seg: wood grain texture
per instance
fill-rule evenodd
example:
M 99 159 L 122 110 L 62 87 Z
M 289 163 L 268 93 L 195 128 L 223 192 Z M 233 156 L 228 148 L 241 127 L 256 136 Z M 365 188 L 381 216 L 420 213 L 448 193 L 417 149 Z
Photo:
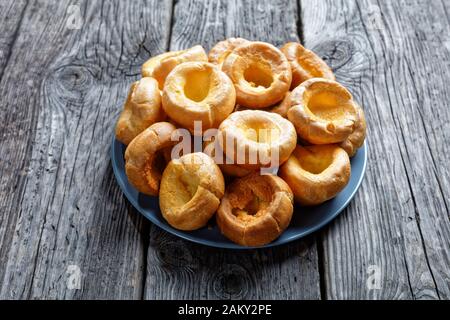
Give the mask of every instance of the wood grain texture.
M 24 145 L 18 141 L 18 145 L 0 157 L 0 200 L 0 233 L 0 256 L 4 257 L 12 239 L 10 232 L 7 232 L 17 216 L 2 214 L 8 210 L 17 210 L 17 203 L 15 200 L 16 195 L 14 193 L 18 186 L 12 182 L 17 178 L 16 164 L 15 161 L 24 155 Z M 5 1 L 0 3 L 0 18 L 2 30 L 0 37 L 0 84 L 3 77 L 5 67 L 10 59 L 12 48 L 16 40 L 24 13 L 26 5 L 25 1 Z M 0 98 L 0 120 L 6 120 L 8 109 L 7 102 Z M 2 146 L 8 132 L 7 125 L 0 125 L 0 146 Z M 1 273 L 3 262 L 2 258 L 0 258 L 0 273 Z M 0 149 L 2 152 L 6 149 Z
M 83 21 L 79 30 L 67 27 L 73 11 L 68 11 L 72 1 L 31 1 L 27 8 L 0 85 L 1 108 L 0 113 L 1 127 L 0 151 L 2 155 L 0 200 L 2 215 L 0 251 L 0 297 L 5 299 L 28 298 L 91 298 L 95 299 L 106 298 L 125 299 L 140 298 L 142 293 L 148 224 L 125 200 L 114 179 L 109 158 L 109 148 L 115 122 L 131 82 L 136 79 L 142 64 L 148 53 L 155 54 L 165 50 L 169 36 L 171 11 L 171 1 L 87 1 L 78 3 Z M 81 287 L 75 291 L 66 285 L 73 270 L 71 265 L 79 267 L 81 274 Z
M 251 1 L 227 0 L 129 1 L 17 1 L 0 1 L 0 298 L 115 299 L 450 299 L 450 96 L 450 0 L 433 1 L 417 0 L 385 1 L 367 0 L 331 1 L 299 0 Z M 175 237 L 150 224 L 135 211 L 121 193 L 112 173 L 109 157 L 109 148 L 115 122 L 131 82 L 140 77 L 140 65 L 149 57 L 165 51 L 186 48 L 200 43 L 208 50 L 218 41 L 234 35 L 278 44 L 298 40 L 300 33 L 306 47 L 316 51 L 331 64 L 339 81 L 349 88 L 365 110 L 368 123 L 369 165 L 363 185 L 346 211 L 327 228 L 303 240 L 269 250 L 236 251 L 220 250 L 193 244 Z M 75 290 L 67 286 L 75 266 L 81 270 L 81 287 Z M 74 6 L 80 9 L 82 21 L 79 29 L 72 29 Z M 368 284 L 380 270 L 380 287 Z
M 0 23 L 1 27 L 0 42 L 0 79 L 2 78 L 4 69 L 8 60 L 10 56 L 12 47 L 16 39 L 20 27 L 27 3 L 25 0 L 19 1 L 4 1 L 0 2 Z
M 369 164 L 365 180 L 359 194 L 341 218 L 336 220 L 323 235 L 322 254 L 326 299 L 370 299 L 374 298 L 395 299 L 407 298 L 422 299 L 448 299 L 450 283 L 450 229 L 448 203 L 449 199 L 449 102 L 448 80 L 450 76 L 450 63 L 448 1 L 325 1 L 301 0 L 302 18 L 305 44 L 326 58 L 335 70 L 338 80 L 348 87 L 365 110 L 368 121 Z M 382 281 L 380 289 L 367 287 L 367 282 L 378 267 Z
M 318 263 L 315 237 L 273 249 L 242 252 L 215 249 L 197 245 L 179 239 L 162 231 L 152 225 L 148 251 L 145 299 L 320 299 Z M 279 45 L 291 40 L 298 40 L 297 25 L 297 7 L 295 2 L 289 1 L 176 1 L 173 20 L 173 27 L 170 45 L 171 50 L 186 48 L 200 43 L 209 50 L 215 43 L 228 37 L 238 36 L 254 40 L 266 41 Z

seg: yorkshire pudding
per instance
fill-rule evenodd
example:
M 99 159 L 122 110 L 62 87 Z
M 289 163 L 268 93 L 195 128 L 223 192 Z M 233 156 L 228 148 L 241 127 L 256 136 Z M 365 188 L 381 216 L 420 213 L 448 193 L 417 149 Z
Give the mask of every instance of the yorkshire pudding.
M 207 55 L 202 46 L 198 45 L 194 47 L 184 50 L 168 52 L 161 54 L 151 58 L 144 63 L 142 67 L 142 77 L 153 77 L 158 81 L 159 85 L 159 89 L 162 90 L 164 86 L 165 80 L 169 73 L 178 65 L 185 62 L 192 61 L 208 61 Z
M 277 167 L 287 160 L 294 149 L 296 145 L 297 137 L 294 126 L 287 120 L 275 113 L 257 110 L 247 110 L 232 113 L 227 119 L 223 121 L 219 128 L 219 142 L 227 157 L 235 160 L 235 164 L 248 169 L 257 169 L 263 167 Z
M 219 168 L 210 157 L 203 153 L 193 153 L 182 156 L 181 158 L 172 160 L 167 166 L 163 173 L 160 190 L 159 202 L 161 210 L 163 216 L 172 227 L 186 231 L 198 229 L 206 225 L 208 221 L 216 211 L 224 194 L 224 178 Z
M 348 154 L 341 148 L 335 145 L 316 145 L 314 146 L 297 146 L 289 159 L 280 169 L 280 177 L 285 180 L 292 190 L 296 201 L 305 206 L 318 205 L 336 196 L 347 184 L 350 178 L 351 169 Z
M 253 172 L 255 170 L 250 170 L 239 166 L 235 164 L 233 159 L 228 159 L 224 153 L 217 139 L 210 141 L 206 141 L 204 144 L 204 148 L 203 152 L 209 156 L 214 159 L 214 160 L 221 170 L 223 174 L 227 176 L 234 177 L 243 177 Z
M 161 106 L 161 99 L 160 92 L 158 88 L 158 84 L 156 80 L 152 78 L 142 78 L 141 80 L 133 83 L 129 91 L 128 96 L 118 120 L 116 127 L 116 139 L 127 145 L 139 134 L 154 123 L 159 122 L 164 120 L 165 114 Z
M 241 45 L 249 43 L 249 41 L 245 39 L 241 38 L 228 38 L 228 39 L 218 42 L 210 51 L 208 55 L 208 61 L 220 67 L 222 67 L 224 61 L 233 50 Z
M 350 157 L 354 156 L 359 148 L 363 145 L 366 135 L 366 124 L 364 112 L 362 108 L 359 105 L 355 104 L 356 109 L 358 118 L 356 123 L 355 128 L 352 134 L 350 134 L 348 138 L 339 145 L 346 151 Z
M 253 170 L 247 169 L 242 167 L 238 165 L 233 164 L 223 163 L 224 164 L 219 164 L 219 166 L 221 170 L 226 176 L 231 177 L 244 177 L 248 175 L 253 172 L 255 171 Z
M 249 42 L 238 47 L 230 53 L 223 63 L 222 69 L 231 79 L 236 89 L 236 95 L 237 103 L 243 106 L 255 109 L 259 109 L 268 107 L 282 100 L 286 93 L 290 88 L 292 77 L 291 68 L 288 61 L 282 52 L 271 44 L 260 42 Z
M 125 153 L 125 166 L 126 174 L 130 183 L 140 192 L 149 195 L 156 196 L 158 195 L 162 172 L 166 162 L 165 159 L 166 149 L 174 145 L 176 142 L 171 140 L 171 135 L 176 129 L 173 125 L 167 122 L 160 122 L 152 125 L 137 136 L 128 146 Z
M 293 89 L 305 81 L 312 78 L 323 78 L 331 80 L 335 80 L 335 77 L 330 67 L 318 56 L 313 52 L 305 48 L 300 44 L 295 42 L 288 42 L 281 49 L 290 63 L 292 71 L 292 80 L 291 89 Z
M 266 109 L 266 111 L 276 113 L 283 117 L 287 119 L 287 113 L 290 107 L 291 107 L 290 96 L 291 91 L 288 91 L 283 99 L 280 103 L 273 107 Z
M 310 50 L 307 49 L 297 42 L 287 42 L 281 49 L 291 65 L 292 73 L 292 81 L 291 88 L 292 90 L 307 80 L 314 78 L 322 78 L 332 80 L 336 79 L 332 70 L 320 57 Z
M 290 91 L 288 91 L 285 95 L 282 101 L 278 103 L 273 106 L 263 109 L 262 111 L 264 111 L 276 113 L 287 119 L 287 112 L 291 106 L 290 101 Z M 239 105 L 236 105 L 234 112 L 238 111 L 251 110 L 253 110 L 251 108 L 247 108 Z
M 291 106 L 288 112 L 288 118 L 294 125 L 300 138 L 313 144 L 322 144 L 339 143 L 347 139 L 354 130 L 357 118 L 355 103 L 349 91 L 344 87 L 335 81 L 319 78 L 314 78 L 304 82 L 291 92 Z
M 276 239 L 289 225 L 293 212 L 293 195 L 288 185 L 280 177 L 269 175 L 259 175 L 259 173 L 255 173 L 242 178 L 238 178 L 228 187 L 218 210 L 216 219 L 221 232 L 228 238 L 234 242 L 244 246 L 261 246 L 269 243 Z
M 206 62 L 187 62 L 176 67 L 168 76 L 164 87 L 162 101 L 163 107 L 169 117 L 188 129 L 193 130 L 194 126 L 194 121 L 202 121 L 202 129 L 215 128 L 234 110 L 236 98 L 235 90 L 231 81 L 217 66 Z

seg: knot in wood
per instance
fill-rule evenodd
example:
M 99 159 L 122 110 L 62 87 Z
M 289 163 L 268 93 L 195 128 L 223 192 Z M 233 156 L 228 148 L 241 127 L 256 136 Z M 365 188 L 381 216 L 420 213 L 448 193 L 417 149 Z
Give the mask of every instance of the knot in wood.
M 159 242 L 159 246 L 158 257 L 160 261 L 164 264 L 168 265 L 179 268 L 177 267 L 187 268 L 193 266 L 194 260 L 189 248 L 182 240 L 165 239 Z
M 71 64 L 58 67 L 51 72 L 45 83 L 45 94 L 50 97 L 65 100 L 62 102 L 68 102 L 73 104 L 82 103 L 84 98 L 89 90 L 95 88 L 93 72 L 88 67 L 80 65 Z
M 252 279 L 250 274 L 247 270 L 240 266 L 235 264 L 229 264 L 222 267 L 212 279 L 212 284 L 213 290 L 218 299 L 243 299 L 247 297 L 251 286 Z
M 355 47 L 353 43 L 346 40 L 334 40 L 330 41 L 325 41 L 314 47 L 313 50 L 335 71 L 339 69 L 345 65 L 350 62 L 355 51 Z

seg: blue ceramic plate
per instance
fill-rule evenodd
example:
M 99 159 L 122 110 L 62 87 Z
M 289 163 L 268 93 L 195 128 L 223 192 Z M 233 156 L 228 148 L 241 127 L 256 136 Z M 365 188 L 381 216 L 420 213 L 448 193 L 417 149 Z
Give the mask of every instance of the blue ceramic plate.
M 239 245 L 232 242 L 223 236 L 215 223 L 215 218 L 211 219 L 210 226 L 195 231 L 187 232 L 178 230 L 173 228 L 165 221 L 160 212 L 158 198 L 141 194 L 129 184 L 125 173 L 124 162 L 125 145 L 113 138 L 111 150 L 111 157 L 113 169 L 118 183 L 125 195 L 135 208 L 148 219 L 155 224 L 165 230 L 184 239 L 209 246 L 232 249 L 250 249 Z M 321 205 L 307 208 L 299 207 L 295 208 L 293 217 L 287 230 L 278 239 L 263 247 L 272 247 L 287 243 L 301 238 L 323 227 L 335 218 L 349 203 L 354 196 L 362 181 L 366 167 L 367 157 L 367 151 L 366 142 L 364 145 L 351 160 L 351 178 L 349 183 L 344 190 L 333 199 Z

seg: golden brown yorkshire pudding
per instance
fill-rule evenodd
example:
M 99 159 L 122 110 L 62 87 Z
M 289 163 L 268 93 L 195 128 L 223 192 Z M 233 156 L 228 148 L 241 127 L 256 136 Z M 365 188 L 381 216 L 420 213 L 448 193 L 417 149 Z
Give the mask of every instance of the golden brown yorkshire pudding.
M 305 81 L 312 78 L 323 78 L 331 80 L 335 80 L 335 77 L 330 67 L 318 56 L 313 52 L 305 48 L 300 44 L 295 42 L 291 42 L 285 44 L 281 49 L 290 63 L 292 71 L 292 80 L 291 89 L 293 89 Z
M 118 120 L 116 127 L 116 139 L 127 145 L 139 134 L 154 123 L 163 121 L 166 117 L 161 105 L 161 99 L 160 92 L 158 88 L 158 84 L 154 78 L 142 78 L 141 80 L 132 84 L 128 94 L 128 96 Z
M 290 91 L 288 91 L 285 95 L 282 101 L 273 106 L 264 109 L 261 111 L 264 111 L 276 113 L 287 119 L 287 112 L 291 106 L 290 101 Z M 253 109 L 245 107 L 242 106 L 237 104 L 235 107 L 234 112 L 239 111 L 249 110 L 253 110 Z
M 221 68 L 224 61 L 233 50 L 241 45 L 249 43 L 249 41 L 245 39 L 241 38 L 228 38 L 228 39 L 218 42 L 210 51 L 208 55 L 208 60 L 212 63 L 217 65 Z
M 266 107 L 263 111 L 271 112 L 276 113 L 287 119 L 287 112 L 291 106 L 290 97 L 290 91 L 288 91 L 281 102 L 271 107 L 267 108 Z M 236 105 L 234 111 L 235 112 L 237 111 L 252 110 L 251 108 L 247 108 L 239 105 Z
M 253 109 L 242 106 L 243 105 L 236 104 L 233 112 L 242 111 L 249 110 L 253 110 Z
M 128 146 L 125 153 L 125 166 L 126 174 L 130 183 L 140 192 L 145 194 L 154 196 L 158 195 L 162 172 L 166 163 L 165 159 L 166 149 L 174 145 L 176 142 L 171 140 L 171 135 L 176 128 L 171 124 L 166 122 L 160 122 L 152 125 L 137 136 Z
M 366 124 L 365 117 L 364 113 L 362 109 L 359 105 L 355 104 L 355 107 L 357 111 L 357 116 L 358 116 L 354 131 L 350 134 L 348 138 L 339 145 L 346 151 L 350 157 L 354 156 L 359 148 L 363 145 L 366 135 Z
M 316 205 L 320 204 L 336 196 L 347 184 L 350 178 L 350 163 L 348 155 L 343 149 L 335 145 L 317 145 L 313 146 L 297 146 L 289 159 L 280 169 L 280 177 L 285 180 L 292 190 L 296 201 L 305 206 Z
M 344 87 L 335 81 L 319 78 L 314 78 L 304 82 L 292 91 L 290 98 L 291 102 L 291 106 L 288 112 L 288 118 L 294 125 L 300 138 L 313 144 L 322 144 L 339 143 L 345 140 L 354 130 L 357 118 L 355 103 L 349 91 Z
M 203 129 L 213 128 L 217 128 L 222 121 L 233 111 L 235 104 L 236 96 L 234 87 L 230 79 L 215 65 L 205 62 L 187 62 L 176 67 L 167 78 L 164 88 L 162 100 L 164 111 L 176 122 L 188 129 L 193 130 L 194 126 L 194 121 L 201 121 Z
M 159 89 L 162 90 L 164 86 L 165 80 L 169 73 L 178 65 L 185 62 L 192 61 L 202 61 L 207 62 L 208 60 L 206 53 L 201 45 L 197 45 L 193 47 L 185 50 L 169 52 L 164 53 L 151 58 L 144 63 L 142 67 L 142 77 L 153 77 L 158 81 L 159 85 Z
M 217 212 L 217 223 L 222 233 L 228 238 L 234 242 L 244 246 L 261 246 L 269 243 L 276 239 L 289 225 L 293 212 L 293 195 L 288 185 L 280 178 L 276 176 L 266 175 L 259 175 L 259 173 L 255 173 L 242 178 L 238 178 L 228 187 Z
M 229 160 L 224 153 L 218 141 L 214 140 L 212 141 L 208 141 L 204 142 L 204 148 L 203 152 L 209 156 L 214 159 L 214 160 L 221 170 L 224 175 L 231 177 L 243 177 L 255 171 L 241 167 L 236 164 L 234 164 L 234 160 Z
M 167 166 L 163 174 L 161 183 L 159 201 L 162 214 L 169 224 L 175 228 L 182 230 L 194 230 L 203 227 L 214 214 L 219 206 L 221 197 L 223 197 L 225 185 L 223 176 L 219 168 L 210 157 L 203 153 L 193 153 L 182 156 L 181 158 L 172 160 Z
M 223 63 L 222 69 L 231 79 L 236 89 L 237 103 L 243 106 L 255 109 L 259 109 L 268 107 L 282 100 L 286 93 L 290 88 L 292 76 L 290 65 L 283 53 L 278 49 L 270 44 L 262 42 L 249 42 L 238 47 L 230 53 Z
M 253 172 L 255 171 L 253 170 L 247 169 L 242 167 L 235 164 L 222 163 L 224 164 L 219 164 L 219 166 L 221 170 L 226 176 L 231 177 L 244 177 L 248 175 Z
M 288 91 L 283 99 L 280 103 L 273 107 L 266 109 L 266 111 L 276 113 L 283 117 L 287 119 L 287 113 L 290 107 L 291 107 L 290 96 L 290 91 Z
M 263 167 L 275 167 L 286 161 L 296 146 L 297 137 L 294 126 L 287 120 L 275 113 L 257 110 L 246 110 L 232 113 L 219 127 L 219 142 L 227 157 L 235 160 L 235 164 L 248 169 L 257 169 Z M 279 163 L 272 163 L 276 161 Z

